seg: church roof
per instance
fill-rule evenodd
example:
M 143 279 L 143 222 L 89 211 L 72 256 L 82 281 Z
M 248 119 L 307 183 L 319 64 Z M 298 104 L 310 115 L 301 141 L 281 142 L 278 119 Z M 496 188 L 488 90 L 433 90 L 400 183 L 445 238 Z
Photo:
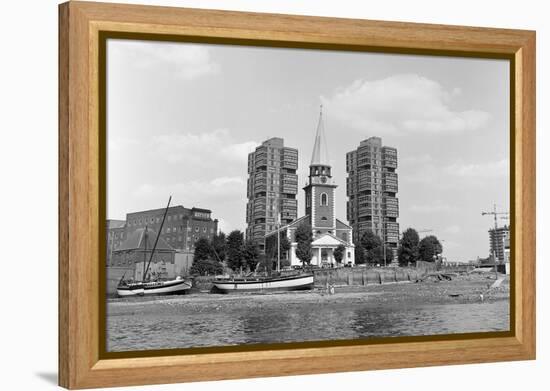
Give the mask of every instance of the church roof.
M 277 230 L 272 231 L 267 234 L 266 233 L 266 237 L 273 235 L 277 232 L 283 231 L 292 228 L 296 228 L 300 225 L 305 221 L 309 220 L 309 215 L 305 215 L 297 219 L 286 225 L 282 226 Z M 336 229 L 351 229 L 353 228 L 349 225 L 338 219 L 336 219 Z
M 315 239 L 311 244 L 313 246 L 337 246 L 341 244 L 349 248 L 350 244 L 332 234 L 326 233 Z
M 277 233 L 278 232 L 284 231 L 290 228 L 296 228 L 305 220 L 309 218 L 309 215 L 305 215 L 297 219 L 286 225 L 282 226 L 278 229 L 270 232 L 264 236 L 268 237 Z
M 324 129 L 324 125 L 322 109 L 322 104 L 321 106 L 319 120 L 316 133 L 311 162 L 310 166 L 317 165 L 330 166 L 327 143 L 325 134 Z
M 336 229 L 351 229 L 353 228 L 349 225 L 338 219 L 336 219 Z

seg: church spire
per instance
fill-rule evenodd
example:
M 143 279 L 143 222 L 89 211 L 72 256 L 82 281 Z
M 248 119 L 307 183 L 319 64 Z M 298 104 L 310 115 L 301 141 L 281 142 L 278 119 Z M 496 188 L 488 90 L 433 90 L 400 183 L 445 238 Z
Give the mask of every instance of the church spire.
M 321 103 L 319 118 L 313 150 L 311 162 L 310 166 L 326 166 L 330 167 L 326 137 L 324 132 L 323 111 L 322 113 L 323 106 Z

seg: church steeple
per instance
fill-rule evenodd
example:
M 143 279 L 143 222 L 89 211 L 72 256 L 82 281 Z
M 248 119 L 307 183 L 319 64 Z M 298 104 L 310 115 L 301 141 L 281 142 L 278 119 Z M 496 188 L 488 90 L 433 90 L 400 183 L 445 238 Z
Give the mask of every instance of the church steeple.
M 305 210 L 310 219 L 311 226 L 312 226 L 316 235 L 323 233 L 329 233 L 334 234 L 336 224 L 334 206 L 336 184 L 335 184 L 331 174 L 331 168 L 328 153 L 328 147 L 325 134 L 322 108 L 321 104 L 311 163 L 309 169 L 309 179 L 307 184 L 304 188 L 305 194 L 306 206 Z
M 328 151 L 324 129 L 323 113 L 322 110 L 324 106 L 320 105 L 320 111 L 318 124 L 316 133 L 311 162 L 310 166 L 326 166 L 330 167 Z

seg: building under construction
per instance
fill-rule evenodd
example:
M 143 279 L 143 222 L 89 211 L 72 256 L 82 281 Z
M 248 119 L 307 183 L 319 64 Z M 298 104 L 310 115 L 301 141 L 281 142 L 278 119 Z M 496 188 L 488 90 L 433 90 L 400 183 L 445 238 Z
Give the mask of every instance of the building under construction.
M 509 226 L 505 226 L 491 229 L 489 230 L 490 248 L 490 256 L 495 258 L 496 262 L 505 263 L 505 246 L 506 241 L 509 241 Z

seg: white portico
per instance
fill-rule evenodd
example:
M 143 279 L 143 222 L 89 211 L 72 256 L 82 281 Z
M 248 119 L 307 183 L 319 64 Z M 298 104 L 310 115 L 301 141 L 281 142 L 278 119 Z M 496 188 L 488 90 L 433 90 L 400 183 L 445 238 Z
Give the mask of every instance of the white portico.
M 338 246 L 343 245 L 345 249 L 341 262 L 343 264 L 350 262 L 353 264 L 354 256 L 354 248 L 341 239 L 331 234 L 324 234 L 313 241 L 311 245 L 313 256 L 311 262 L 312 265 L 321 266 L 336 265 L 336 260 L 334 256 L 334 252 Z

